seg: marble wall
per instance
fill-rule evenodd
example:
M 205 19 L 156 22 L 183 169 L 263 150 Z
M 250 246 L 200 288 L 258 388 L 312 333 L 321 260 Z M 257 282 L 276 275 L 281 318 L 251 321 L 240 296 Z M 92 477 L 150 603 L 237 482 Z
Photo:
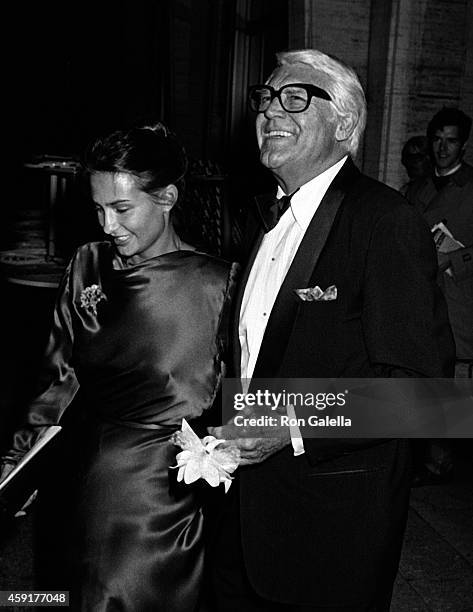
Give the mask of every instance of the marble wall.
M 289 0 L 289 47 L 312 46 L 337 55 L 356 69 L 368 95 L 369 120 L 361 163 L 367 173 L 398 189 L 408 178 L 400 162 L 402 144 L 411 136 L 424 133 L 429 120 L 435 112 L 444 106 L 458 106 L 473 117 L 473 0 Z M 473 147 L 469 147 L 466 159 L 473 160 Z

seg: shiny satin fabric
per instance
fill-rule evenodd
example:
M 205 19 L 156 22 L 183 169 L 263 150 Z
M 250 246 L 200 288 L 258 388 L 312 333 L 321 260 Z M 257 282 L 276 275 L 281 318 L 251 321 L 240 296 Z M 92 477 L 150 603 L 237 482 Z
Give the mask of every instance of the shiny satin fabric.
M 109 243 L 91 243 L 80 248 L 68 268 L 60 290 L 41 383 L 42 388 L 29 413 L 30 428 L 16 433 L 14 455 L 21 455 L 31 444 L 41 426 L 57 422 L 80 386 L 85 406 L 94 425 L 87 434 L 87 468 L 80 493 L 79 519 L 83 545 L 80 554 L 82 597 L 81 609 L 92 612 L 119 611 L 145 612 L 159 610 L 186 612 L 194 609 L 202 570 L 202 512 L 194 488 L 176 482 L 176 473 L 171 470 L 177 450 L 169 441 L 171 434 L 180 427 L 183 417 L 198 428 L 198 418 L 211 406 L 219 385 L 226 330 L 222 324 L 230 300 L 236 269 L 224 261 L 191 251 L 179 251 L 153 258 L 131 268 L 115 269 L 113 265 L 114 251 Z M 92 305 L 85 300 L 86 290 L 96 284 L 104 298 Z
M 156 430 L 140 430 L 106 424 L 101 427 L 96 439 L 96 446 L 83 488 L 79 510 L 82 521 L 81 529 L 85 537 L 80 580 L 82 594 L 81 609 L 93 612 L 130 611 L 193 611 L 197 603 L 203 566 L 203 525 L 202 512 L 196 488 L 185 487 L 176 482 L 175 473 L 168 466 L 175 464 L 175 451 L 169 441 L 170 433 L 161 433 Z

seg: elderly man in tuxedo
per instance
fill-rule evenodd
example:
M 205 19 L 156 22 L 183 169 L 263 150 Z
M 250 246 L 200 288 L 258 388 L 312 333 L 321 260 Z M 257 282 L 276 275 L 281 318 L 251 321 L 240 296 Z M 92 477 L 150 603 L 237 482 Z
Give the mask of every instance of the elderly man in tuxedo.
M 313 378 L 438 377 L 452 373 L 453 345 L 445 305 L 435 285 L 436 259 L 433 241 L 421 218 L 396 191 L 360 173 L 353 162 L 366 122 L 365 96 L 355 72 L 339 60 L 313 49 L 279 53 L 277 66 L 265 84 L 250 88 L 250 104 L 256 113 L 256 130 L 262 164 L 270 169 L 276 180 L 280 209 L 272 202 L 260 198 L 256 208 L 261 221 L 237 299 L 234 326 L 235 375 L 247 380 L 254 378 Z M 409 440 L 309 438 L 289 427 L 272 428 L 271 437 L 235 440 L 241 450 L 242 462 L 215 535 L 213 577 L 216 606 L 219 612 L 274 610 L 278 611 L 377 612 L 388 610 L 406 522 L 411 467 Z M 298 300 L 293 289 L 315 287 L 332 288 L 331 299 Z M 236 436 L 230 423 L 212 431 L 219 437 Z

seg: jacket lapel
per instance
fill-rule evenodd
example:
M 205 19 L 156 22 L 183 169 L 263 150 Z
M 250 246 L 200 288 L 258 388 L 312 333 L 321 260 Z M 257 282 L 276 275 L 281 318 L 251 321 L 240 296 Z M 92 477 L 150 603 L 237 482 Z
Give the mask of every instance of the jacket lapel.
M 359 173 L 349 158 L 331 184 L 312 219 L 278 294 L 267 325 L 255 367 L 253 378 L 264 378 L 277 377 L 283 358 L 297 315 L 301 302 L 294 293 L 294 289 L 307 287 L 328 237 L 336 216 L 347 190 Z

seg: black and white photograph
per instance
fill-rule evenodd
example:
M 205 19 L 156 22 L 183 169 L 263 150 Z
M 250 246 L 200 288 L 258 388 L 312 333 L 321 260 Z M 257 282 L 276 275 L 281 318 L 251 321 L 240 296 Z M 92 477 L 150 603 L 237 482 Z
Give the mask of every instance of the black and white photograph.
M 47 3 L 13 4 L 5 15 L 4 205 L 0 249 L 2 363 L 0 370 L 0 609 L 18 611 L 61 607 L 76 612 L 473 612 L 473 0 L 150 0 L 66 3 L 53 0 Z

